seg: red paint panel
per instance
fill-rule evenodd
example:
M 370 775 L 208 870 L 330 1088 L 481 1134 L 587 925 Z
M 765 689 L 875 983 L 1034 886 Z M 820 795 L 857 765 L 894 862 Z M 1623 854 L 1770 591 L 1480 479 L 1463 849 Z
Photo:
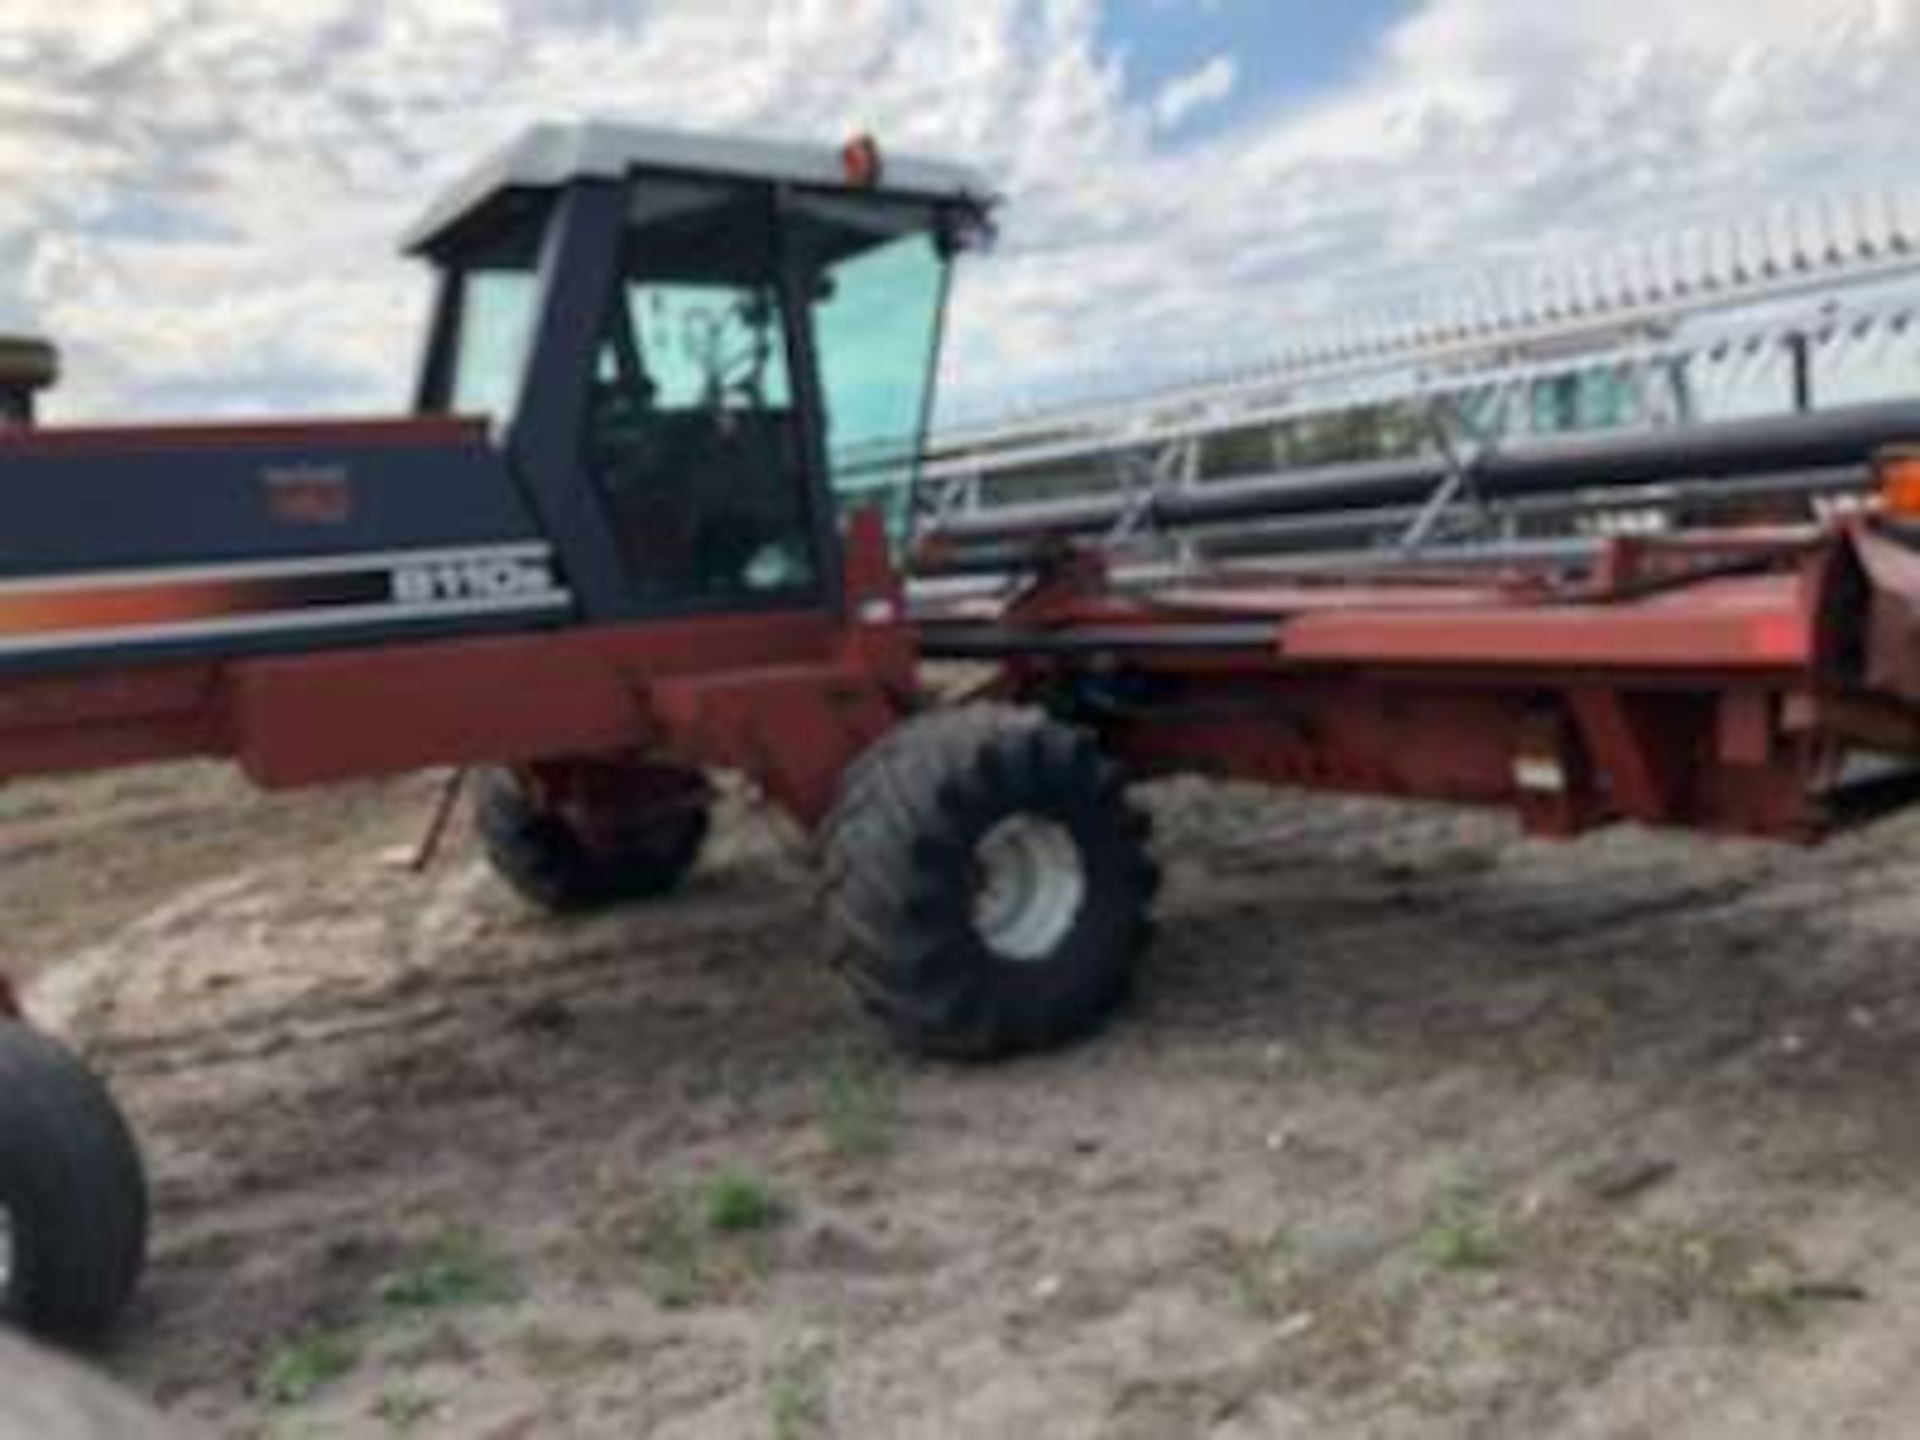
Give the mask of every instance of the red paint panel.
M 15 778 L 30 775 L 69 774 L 176 759 L 228 755 L 230 746 L 220 711 L 211 707 L 187 716 L 154 716 L 0 734 L 0 776 Z
M 1300 617 L 1285 624 L 1278 647 L 1283 659 L 1342 663 L 1520 667 L 1550 671 L 1558 667 L 1679 669 L 1699 672 L 1726 669 L 1799 669 L 1810 663 L 1813 650 L 1812 626 L 1801 611 L 1797 586 L 1784 576 L 1779 584 L 1737 593 L 1693 597 L 1690 604 L 1533 607 L 1442 613 L 1332 613 Z
M 92 724 L 184 717 L 203 713 L 215 703 L 219 680 L 219 670 L 211 664 L 197 663 L 93 670 L 78 673 L 14 677 L 0 684 L 0 735 L 32 729 L 83 727 Z
M 861 750 L 887 732 L 899 719 L 900 711 L 877 676 L 854 664 L 840 668 L 792 667 L 726 675 L 662 680 L 652 695 L 664 736 L 673 754 L 708 768 L 744 770 L 803 824 L 816 824 L 832 806 L 842 770 Z
M 0 777 L 73 772 L 163 759 L 224 753 L 227 748 L 222 688 L 214 666 L 160 665 L 141 669 L 117 669 L 12 679 L 0 685 Z
M 1615 689 L 1587 686 L 1572 691 L 1567 700 L 1597 769 L 1607 777 L 1615 804 L 1625 816 L 1653 825 L 1671 820 L 1680 795 L 1674 768 L 1687 765 L 1690 735 L 1682 725 L 1660 726 L 1650 715 L 1647 701 L 1635 702 Z
M 605 751 L 633 744 L 643 727 L 641 710 L 617 671 L 557 635 L 468 640 L 236 663 L 231 669 L 232 721 L 238 760 L 251 778 L 270 787 L 299 785 L 441 764 L 495 762 Z
M 837 619 L 819 612 L 796 612 L 783 614 L 715 616 L 642 623 L 569 632 L 567 641 L 579 644 L 606 663 L 630 672 L 637 683 L 663 674 L 723 674 L 741 669 L 817 664 L 836 655 L 845 635 Z
M 830 617 L 812 614 L 704 618 L 601 630 L 552 630 L 183 666 L 126 667 L 66 676 L 33 676 L 0 683 L 0 775 L 71 771 L 191 755 L 231 754 L 257 783 L 281 788 L 441 764 L 502 763 L 625 752 L 662 741 L 678 719 L 671 743 L 689 759 L 774 776 L 782 790 L 811 807 L 838 771 L 847 745 L 886 727 L 888 678 L 845 650 L 846 635 Z
M 714 617 L 608 629 L 552 631 L 233 662 L 228 668 L 238 757 L 250 776 L 266 786 L 289 786 L 440 764 L 513 762 L 632 749 L 658 731 L 652 703 L 661 683 L 676 675 L 718 675 L 740 684 L 812 686 L 827 684 L 841 632 L 830 618 L 816 614 Z
M 1718 708 L 1717 758 L 1724 764 L 1731 766 L 1764 767 L 1773 760 L 1775 753 L 1775 697 L 1767 691 L 1730 691 L 1720 697 Z
M 1240 584 L 1211 587 L 1185 586 L 1153 591 L 1154 609 L 1175 620 L 1200 615 L 1222 619 L 1282 619 L 1309 614 L 1370 612 L 1419 613 L 1470 611 L 1512 607 L 1527 593 L 1512 586 L 1458 583 L 1442 584 L 1328 583 Z

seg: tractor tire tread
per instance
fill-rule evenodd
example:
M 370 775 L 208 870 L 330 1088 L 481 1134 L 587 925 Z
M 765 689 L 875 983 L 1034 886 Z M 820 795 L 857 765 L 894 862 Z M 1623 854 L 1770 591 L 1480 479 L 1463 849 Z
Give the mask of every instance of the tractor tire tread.
M 1123 775 L 1088 736 L 1031 709 L 978 704 L 916 717 L 882 739 L 847 773 L 838 803 L 821 829 L 826 896 L 821 914 L 833 939 L 834 960 L 856 998 L 907 1049 L 944 1058 L 984 1059 L 1059 1045 L 1093 1032 L 1124 1001 L 1152 930 L 1146 913 L 1159 879 L 1146 845 L 1151 828 L 1126 797 Z M 992 823 L 1027 809 L 1039 810 L 1074 832 L 1089 872 L 1087 906 L 1053 956 L 1033 968 L 1014 965 L 989 953 L 973 930 L 969 875 L 975 843 Z
M 491 771 L 482 777 L 474 807 L 476 829 L 491 867 L 515 891 L 538 908 L 557 914 L 580 913 L 624 902 L 660 898 L 678 887 L 697 862 L 710 828 L 710 811 L 700 809 L 684 834 L 666 855 L 637 852 L 606 861 L 588 853 L 559 818 L 542 813 L 530 803 L 516 778 L 506 771 Z
M 43 1338 L 79 1346 L 100 1340 L 125 1308 L 145 1266 L 149 1224 L 149 1190 L 138 1146 L 121 1112 L 103 1082 L 64 1046 L 15 1021 L 0 1022 L 0 1198 L 11 1216 L 14 1276 L 0 1300 L 0 1316 Z

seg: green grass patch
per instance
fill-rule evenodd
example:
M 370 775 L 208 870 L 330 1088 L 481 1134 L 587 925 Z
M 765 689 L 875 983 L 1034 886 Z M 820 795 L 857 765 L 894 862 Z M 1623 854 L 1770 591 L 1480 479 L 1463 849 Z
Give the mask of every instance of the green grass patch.
M 1435 1270 L 1451 1272 L 1490 1270 L 1499 1267 L 1507 1257 L 1507 1247 L 1495 1217 L 1464 1197 L 1456 1197 L 1444 1202 L 1417 1235 L 1416 1248 L 1422 1259 Z
M 1263 1320 L 1279 1319 L 1286 1308 L 1290 1279 L 1289 1266 L 1296 1248 L 1290 1233 L 1280 1228 L 1261 1240 L 1228 1240 L 1223 1251 L 1223 1258 L 1236 1300 L 1250 1315 Z
M 399 1434 L 409 1433 L 429 1421 L 440 1410 L 440 1400 L 421 1391 L 408 1388 L 396 1388 L 382 1392 L 373 1403 L 372 1414 L 392 1432 Z
M 774 1440 L 810 1440 L 830 1433 L 830 1413 L 827 1381 L 831 1355 L 828 1346 L 817 1344 L 788 1351 L 768 1377 L 766 1389 L 769 1427 Z
M 667 1308 L 682 1308 L 742 1294 L 763 1277 L 773 1261 L 773 1233 L 789 1216 L 788 1206 L 767 1183 L 739 1171 L 726 1171 L 694 1189 L 665 1195 L 652 1204 L 641 1217 L 634 1243 L 644 1267 L 646 1285 L 658 1303 Z
M 379 1287 L 379 1303 L 390 1312 L 427 1313 L 453 1309 L 510 1304 L 522 1297 L 522 1287 L 508 1262 L 485 1248 L 473 1231 L 455 1228 L 433 1238 L 413 1262 L 389 1276 Z
M 637 1246 L 644 1266 L 648 1287 L 657 1302 L 668 1309 L 683 1309 L 698 1303 L 709 1293 L 709 1269 L 700 1232 L 689 1217 L 685 1203 L 677 1197 L 670 1197 L 653 1206 L 642 1220 Z
M 739 1172 L 728 1171 L 713 1177 L 701 1190 L 701 1204 L 707 1227 L 718 1234 L 738 1234 L 768 1230 L 779 1224 L 785 1215 L 785 1205 L 769 1186 L 755 1177 Z
M 887 1153 L 893 1146 L 898 1117 L 895 1072 L 886 1060 L 843 1050 L 829 1058 L 818 1084 L 818 1119 L 829 1148 L 843 1159 L 871 1159 Z
M 264 1401 L 279 1408 L 304 1404 L 324 1388 L 355 1370 L 362 1356 L 362 1344 L 357 1336 L 346 1330 L 328 1329 L 311 1331 L 282 1346 L 270 1358 L 259 1379 L 258 1390 Z

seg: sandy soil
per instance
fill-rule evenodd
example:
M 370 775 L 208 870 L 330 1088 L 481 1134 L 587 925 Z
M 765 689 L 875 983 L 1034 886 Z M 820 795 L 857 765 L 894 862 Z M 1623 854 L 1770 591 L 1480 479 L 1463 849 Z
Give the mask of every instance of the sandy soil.
M 46 968 L 33 999 L 110 1073 L 150 1144 L 160 1224 L 152 1279 L 109 1368 L 214 1435 L 810 1437 L 1800 1436 L 1920 1434 L 1919 971 L 1912 962 L 1919 815 L 1810 853 L 1618 834 L 1564 849 L 1523 843 L 1496 819 L 1176 784 L 1152 795 L 1170 881 L 1140 1004 L 1106 1038 L 1063 1055 L 973 1071 L 899 1062 L 881 1052 L 817 965 L 805 874 L 765 820 L 736 812 L 686 895 L 667 905 L 561 924 L 520 909 L 460 843 L 424 878 L 382 860 L 417 833 L 435 792 L 427 779 L 268 803 L 211 770 L 181 769 L 10 792 L 0 826 L 21 961 Z

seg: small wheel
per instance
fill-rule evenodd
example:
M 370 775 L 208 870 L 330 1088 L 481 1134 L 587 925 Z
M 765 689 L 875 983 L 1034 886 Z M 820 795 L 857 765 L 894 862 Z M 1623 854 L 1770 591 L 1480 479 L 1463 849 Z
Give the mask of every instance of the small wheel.
M 123 1311 L 145 1266 L 149 1194 L 137 1146 L 119 1110 L 103 1083 L 63 1047 L 17 1022 L 0 1022 L 0 1316 L 31 1333 L 72 1344 L 100 1339 Z
M 475 820 L 484 851 L 494 871 L 521 896 L 542 909 L 558 913 L 586 911 L 627 901 L 658 898 L 678 888 L 695 865 L 711 825 L 704 784 L 649 817 L 644 827 L 624 829 L 613 845 L 589 849 L 563 814 L 537 807 L 518 778 L 509 772 L 491 771 L 482 777 L 475 804 Z
M 1122 777 L 1089 737 L 1032 711 L 982 705 L 922 717 L 893 732 L 851 767 L 823 835 L 828 912 L 841 968 L 862 1000 L 902 1044 L 917 1051 L 955 1058 L 987 1058 L 1051 1047 L 1094 1032 L 1128 996 L 1137 961 L 1148 943 L 1157 872 L 1147 852 L 1148 820 L 1126 800 Z

